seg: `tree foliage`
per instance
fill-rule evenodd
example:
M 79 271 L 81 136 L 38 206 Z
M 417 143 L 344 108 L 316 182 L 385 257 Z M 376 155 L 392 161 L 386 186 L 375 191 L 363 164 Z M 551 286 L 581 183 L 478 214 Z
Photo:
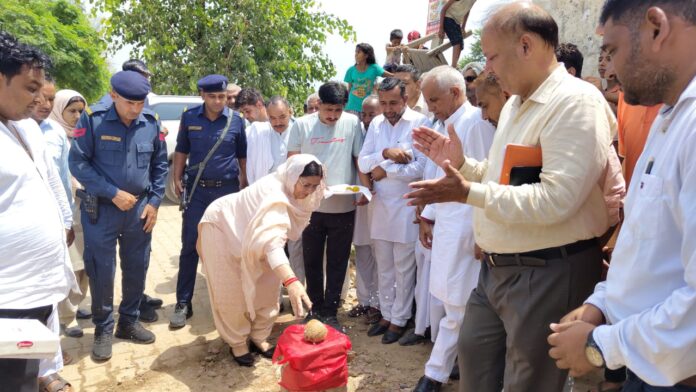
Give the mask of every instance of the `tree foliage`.
M 480 62 L 484 64 L 486 63 L 486 60 L 482 50 L 481 43 L 481 30 L 475 30 L 472 35 L 473 42 L 470 47 L 468 53 L 459 60 L 458 67 L 459 69 L 463 69 L 468 63 L 473 62 Z
M 106 42 L 101 39 L 98 33 L 91 25 L 79 6 L 66 0 L 2 0 L 0 11 L 0 30 L 4 30 L 14 35 L 21 41 L 38 47 L 51 57 L 54 67 L 51 73 L 60 88 L 69 88 L 81 92 L 90 102 L 95 100 L 108 89 L 108 69 L 102 54 L 106 49 Z
M 96 5 L 95 9 L 110 15 L 105 22 L 104 36 L 110 41 L 112 50 L 117 50 L 125 44 L 133 45 L 133 56 L 142 56 L 153 73 L 153 87 L 157 93 L 180 94 L 195 94 L 197 78 L 212 73 L 224 74 L 239 86 L 258 88 L 266 97 L 276 94 L 286 96 L 297 108 L 305 100 L 315 82 L 328 80 L 336 73 L 333 64 L 323 52 L 327 34 L 337 33 L 347 40 L 356 37 L 352 27 L 344 20 L 317 10 L 315 0 L 144 0 L 125 2 L 118 0 L 89 0 Z

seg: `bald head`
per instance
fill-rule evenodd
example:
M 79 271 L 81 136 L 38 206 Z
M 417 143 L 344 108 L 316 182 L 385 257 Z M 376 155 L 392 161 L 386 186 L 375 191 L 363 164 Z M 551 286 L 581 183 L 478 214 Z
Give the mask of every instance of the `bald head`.
M 536 35 L 551 48 L 555 51 L 559 43 L 558 32 L 558 26 L 552 16 L 542 8 L 537 5 L 530 2 L 515 2 L 499 8 L 489 19 L 484 27 L 484 31 L 496 32 L 504 34 L 515 40 L 519 39 L 523 34 L 528 33 Z
M 231 84 L 228 84 L 226 89 L 227 97 L 227 106 L 232 109 L 235 108 L 236 102 L 236 98 L 241 90 L 241 87 L 235 84 L 229 83 Z
M 360 114 L 360 118 L 366 130 L 368 129 L 370 124 L 374 118 L 381 114 L 382 114 L 382 109 L 377 95 L 370 95 L 363 100 L 362 106 L 362 110 Z

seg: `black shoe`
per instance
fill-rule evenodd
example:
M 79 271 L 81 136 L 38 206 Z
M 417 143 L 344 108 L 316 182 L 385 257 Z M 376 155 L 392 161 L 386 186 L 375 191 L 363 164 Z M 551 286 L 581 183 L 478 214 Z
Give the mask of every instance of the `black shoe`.
M 115 336 L 120 339 L 129 340 L 135 343 L 142 344 L 150 344 L 155 342 L 155 335 L 150 331 L 144 328 L 140 322 L 134 322 L 136 323 L 123 324 L 119 323 L 116 329 Z
M 414 330 L 412 329 L 405 333 L 399 340 L 399 345 L 404 346 L 410 346 L 425 342 L 428 339 L 423 335 L 416 334 Z
M 76 318 L 79 319 L 90 319 L 92 318 L 92 314 L 88 311 L 78 309 L 76 313 Z
M 155 309 L 157 309 L 161 308 L 163 304 L 163 300 L 158 298 L 151 297 L 147 294 L 143 294 L 143 296 L 141 300 L 141 303 L 145 303 Z
M 382 344 L 391 344 L 398 341 L 404 334 L 405 330 L 405 327 L 398 327 L 400 331 L 395 331 L 390 328 L 386 330 L 383 336 L 382 337 Z
M 323 317 L 321 320 L 323 323 L 335 329 L 339 332 L 346 334 L 346 330 L 339 322 L 336 316 L 330 316 L 326 317 Z
M 385 333 L 388 329 L 389 325 L 388 322 L 386 325 L 382 322 L 387 320 L 382 320 L 372 325 L 368 330 L 367 335 L 371 337 L 381 335 Z
M 351 310 L 347 312 L 348 317 L 352 318 L 361 316 L 367 314 L 369 308 L 368 306 L 360 305 L 355 305 Z
M 253 367 L 255 360 L 254 356 L 249 352 L 243 355 L 238 357 L 234 355 L 233 351 L 230 347 L 230 353 L 237 364 L 244 367 Z
M 190 318 L 193 314 L 192 305 L 188 303 L 177 303 L 175 307 L 174 312 L 170 318 L 169 327 L 173 329 L 178 329 L 184 327 L 186 324 L 186 320 Z
M 268 350 L 264 351 L 259 348 L 256 344 L 252 342 L 250 346 L 250 351 L 259 354 L 265 358 L 270 359 L 272 359 L 275 350 L 275 346 L 271 346 Z
M 456 362 L 455 362 L 449 378 L 452 380 L 458 380 L 460 379 L 460 375 L 458 363 Z
M 141 300 L 139 308 L 139 320 L 143 322 L 150 323 L 156 322 L 158 319 L 158 315 L 154 307 L 151 306 L 147 303 Z
M 322 321 L 321 320 L 321 319 L 317 313 L 310 311 L 303 320 L 301 324 L 305 324 L 314 319 Z
M 95 361 L 100 362 L 109 360 L 112 356 L 112 351 L 113 335 L 110 333 L 103 333 L 95 332 L 95 334 L 91 357 Z
M 431 379 L 425 376 L 420 378 L 418 383 L 413 392 L 439 392 L 443 383 Z

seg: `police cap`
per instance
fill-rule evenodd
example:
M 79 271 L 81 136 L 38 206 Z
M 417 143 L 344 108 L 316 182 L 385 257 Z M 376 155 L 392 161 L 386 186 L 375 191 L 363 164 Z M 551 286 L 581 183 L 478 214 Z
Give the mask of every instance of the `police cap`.
M 119 95 L 126 99 L 136 101 L 144 101 L 151 90 L 150 84 L 146 77 L 135 71 L 120 71 L 113 75 L 111 79 L 111 85 L 113 90 Z
M 225 76 L 216 74 L 212 74 L 204 77 L 197 81 L 197 85 L 200 90 L 207 93 L 212 92 L 221 92 L 226 90 L 228 82 L 228 80 Z

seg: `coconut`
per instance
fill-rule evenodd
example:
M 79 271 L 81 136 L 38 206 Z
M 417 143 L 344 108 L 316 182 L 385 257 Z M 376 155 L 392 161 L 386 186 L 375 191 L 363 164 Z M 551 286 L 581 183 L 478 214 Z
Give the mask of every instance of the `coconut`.
M 312 319 L 305 325 L 304 334 L 304 339 L 309 342 L 316 343 L 322 342 L 326 338 L 328 331 L 326 327 L 323 323 L 316 319 Z

